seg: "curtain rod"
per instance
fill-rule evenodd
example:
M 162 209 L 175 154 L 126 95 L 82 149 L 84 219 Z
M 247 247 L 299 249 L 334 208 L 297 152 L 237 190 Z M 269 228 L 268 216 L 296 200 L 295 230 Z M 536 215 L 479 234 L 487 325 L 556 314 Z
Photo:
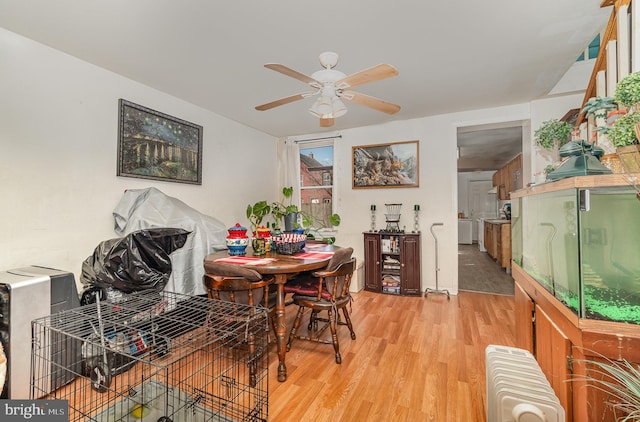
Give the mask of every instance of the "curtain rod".
M 315 138 L 305 139 L 299 139 L 294 140 L 295 143 L 302 142 L 313 141 L 318 140 L 322 140 L 338 138 L 342 138 L 342 135 L 338 134 L 333 136 Z

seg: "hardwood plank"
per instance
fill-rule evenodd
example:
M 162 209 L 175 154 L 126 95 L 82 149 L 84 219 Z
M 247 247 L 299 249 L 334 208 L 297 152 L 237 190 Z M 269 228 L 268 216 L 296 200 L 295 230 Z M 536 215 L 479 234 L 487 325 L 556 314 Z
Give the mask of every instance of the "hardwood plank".
M 339 326 L 338 333 L 343 363 L 336 365 L 332 346 L 296 340 L 287 356 L 288 380 L 283 383 L 277 381 L 277 357 L 274 344 L 270 348 L 269 420 L 332 421 L 357 421 L 364 420 L 387 421 L 483 421 L 486 414 L 485 347 L 490 344 L 515 345 L 514 297 L 481 293 L 463 292 L 447 301 L 446 295 L 430 295 L 426 297 L 403 297 L 363 291 L 355 294 L 351 314 L 357 339 L 351 340 L 347 327 Z M 294 311 L 287 309 L 287 326 L 291 327 Z M 303 318 L 300 328 L 306 330 L 306 322 Z

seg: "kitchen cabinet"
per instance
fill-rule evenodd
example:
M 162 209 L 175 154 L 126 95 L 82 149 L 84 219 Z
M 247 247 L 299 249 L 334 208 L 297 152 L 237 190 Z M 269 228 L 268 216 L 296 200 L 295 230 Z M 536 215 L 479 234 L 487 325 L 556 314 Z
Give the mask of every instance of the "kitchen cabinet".
M 523 188 L 522 169 L 522 155 L 520 154 L 504 166 L 495 172 L 492 178 L 493 184 L 497 189 L 497 199 L 502 200 L 506 200 L 510 199 L 510 192 Z
M 364 232 L 364 252 L 365 290 L 381 293 L 403 295 L 421 295 L 421 272 L 420 233 L 402 233 Z
M 485 220 L 484 242 L 487 252 L 502 268 L 509 269 L 511 266 L 511 225 L 509 220 Z

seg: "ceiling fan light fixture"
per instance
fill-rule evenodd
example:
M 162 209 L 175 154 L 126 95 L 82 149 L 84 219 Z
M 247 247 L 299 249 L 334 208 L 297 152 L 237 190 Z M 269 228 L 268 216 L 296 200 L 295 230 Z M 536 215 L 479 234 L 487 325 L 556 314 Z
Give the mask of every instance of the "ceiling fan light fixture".
M 322 96 L 317 99 L 309 110 L 311 114 L 317 117 L 321 117 L 326 116 L 332 114 L 333 110 L 332 102 L 327 98 Z
M 333 117 L 335 118 L 340 117 L 346 114 L 347 110 L 346 106 L 344 104 L 338 97 L 334 97 L 333 102 L 332 100 Z
M 326 127 L 333 126 L 335 118 L 343 116 L 348 111 L 343 101 L 355 102 L 360 105 L 389 114 L 394 114 L 400 110 L 400 106 L 381 99 L 352 91 L 351 88 L 388 78 L 398 74 L 398 70 L 388 64 L 380 64 L 349 75 L 334 69 L 338 61 L 338 55 L 333 52 L 323 52 L 319 57 L 322 68 L 308 76 L 281 64 L 275 63 L 266 63 L 265 67 L 308 84 L 314 91 L 296 94 L 254 107 L 259 111 L 267 110 L 315 95 L 319 95 L 308 110 L 314 116 L 320 118 L 320 127 Z

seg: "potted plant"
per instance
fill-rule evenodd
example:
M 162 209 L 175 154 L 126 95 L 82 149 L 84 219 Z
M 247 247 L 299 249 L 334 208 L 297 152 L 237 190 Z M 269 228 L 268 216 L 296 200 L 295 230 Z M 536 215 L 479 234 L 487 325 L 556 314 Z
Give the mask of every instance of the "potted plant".
M 621 147 L 638 144 L 638 138 L 636 134 L 636 124 L 640 122 L 640 112 L 633 112 L 622 116 L 616 120 L 616 121 L 607 132 L 608 137 L 614 146 Z
M 556 119 L 552 119 L 542 123 L 542 124 L 534 133 L 535 140 L 539 146 L 546 150 L 553 151 L 554 161 L 559 161 L 559 148 L 570 141 L 570 136 L 572 132 L 573 128 L 568 122 Z
M 288 200 L 288 205 L 281 202 L 276 202 L 271 204 L 271 212 L 276 222 L 284 219 L 285 231 L 293 231 L 300 228 L 311 239 L 321 239 L 332 243 L 336 239 L 331 236 L 326 236 L 327 229 L 338 226 L 341 220 L 339 215 L 334 213 L 329 218 L 328 224 L 315 217 L 311 214 L 300 210 L 296 205 L 292 203 L 293 187 L 283 187 L 282 192 L 283 200 Z M 298 223 L 298 215 L 300 218 L 300 223 Z
M 284 220 L 285 231 L 292 231 L 295 227 L 299 212 L 298 206 L 292 203 L 293 187 L 285 187 L 282 189 L 283 201 L 279 202 L 275 202 L 271 204 L 271 212 L 273 216 L 275 226 L 279 228 L 280 221 Z M 282 203 L 286 200 L 288 200 L 288 204 Z
M 577 377 L 574 379 L 585 381 L 592 387 L 600 390 L 609 394 L 612 399 L 609 404 L 613 409 L 616 420 L 621 422 L 636 421 L 640 419 L 640 370 L 634 365 L 625 360 L 618 362 L 603 357 L 602 360 L 598 359 L 586 359 L 581 361 L 590 368 L 589 372 L 593 375 L 589 375 L 582 377 Z
M 622 116 L 616 120 L 607 133 L 608 138 L 617 149 L 616 152 L 626 172 L 640 172 L 640 147 L 638 137 L 640 131 L 638 127 L 640 124 L 640 111 L 636 111 Z
M 626 107 L 635 108 L 636 105 L 640 104 L 640 72 L 635 72 L 628 75 L 619 81 L 616 86 L 615 99 L 616 102 Z
M 271 208 L 267 201 L 259 201 L 252 205 L 250 203 L 247 207 L 246 212 L 246 216 L 250 223 L 253 235 L 256 236 L 256 232 L 259 227 L 263 226 L 263 220 L 267 215 L 271 213 Z M 266 222 L 266 226 L 269 227 L 269 222 Z
M 608 112 L 613 110 L 617 110 L 617 105 L 613 97 L 596 97 L 590 99 L 585 105 L 581 111 L 581 113 L 585 113 L 587 118 L 592 115 L 596 118 L 603 118 L 607 117 Z
M 327 225 L 322 221 L 307 213 L 302 213 L 302 227 L 308 238 L 313 239 L 326 241 L 328 243 L 335 243 L 335 237 L 328 234 L 329 229 L 339 226 L 341 222 L 341 219 L 339 215 L 335 213 L 329 217 L 329 225 Z

